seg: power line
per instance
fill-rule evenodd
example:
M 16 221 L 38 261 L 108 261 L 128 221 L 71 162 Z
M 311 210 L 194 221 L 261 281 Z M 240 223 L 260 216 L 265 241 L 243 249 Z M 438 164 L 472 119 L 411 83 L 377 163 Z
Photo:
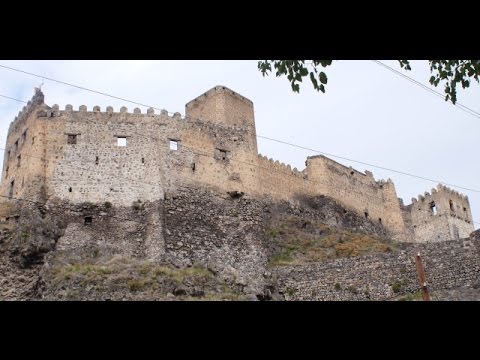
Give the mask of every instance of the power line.
M 19 102 L 26 103 L 28 102 L 21 100 L 14 98 L 3 95 L 0 94 L 0 98 L 1 97 L 12 100 Z
M 112 95 L 99 91 L 90 89 L 77 85 L 66 82 L 51 78 L 41 75 L 36 74 L 22 70 L 14 68 L 0 64 L 0 67 L 10 70 L 22 73 L 36 77 L 48 80 L 80 89 L 98 94 L 116 99 L 131 103 L 145 107 L 150 107 L 157 110 L 163 110 L 158 108 L 137 102 L 133 101 L 127 99 Z M 20 101 L 22 100 L 17 100 Z
M 403 78 L 435 95 L 445 100 L 445 96 L 441 93 L 421 83 L 408 75 L 404 74 L 399 71 L 380 61 L 376 60 L 371 60 L 375 63 L 383 67 L 397 75 Z M 454 104 L 450 102 L 451 104 L 475 117 L 480 118 L 480 113 L 458 102 Z
M 290 143 L 280 140 L 260 135 L 257 135 L 257 137 L 291 146 L 336 158 L 341 159 L 391 172 L 435 183 L 441 183 L 452 187 L 456 187 L 463 190 L 480 193 L 480 190 L 471 189 L 466 187 L 444 182 L 442 181 L 431 179 L 413 174 L 368 163 L 320 151 L 295 144 Z M 162 109 L 126 99 L 77 85 L 36 74 L 17 69 L 0 64 L 1 67 L 40 78 L 45 79 L 63 84 L 109 97 L 146 107 L 150 107 L 157 110 L 162 110 Z M 410 81 L 412 81 L 423 88 L 440 96 L 443 98 L 442 94 L 432 89 L 403 74 L 379 61 L 373 60 L 378 64 L 385 67 Z M 469 109 L 469 110 L 474 112 L 473 110 Z M 166 112 L 172 114 L 172 112 Z
M 279 169 L 265 167 L 260 165 L 236 159 L 229 159 L 233 162 L 236 162 L 262 169 L 275 172 L 281 174 L 286 174 Z M 212 154 L 203 153 L 196 149 L 188 147 L 189 146 L 182 145 L 182 149 L 190 150 L 192 154 L 206 157 L 211 158 Z M 132 181 L 146 184 L 152 186 L 158 186 L 159 184 L 155 183 L 155 184 L 147 182 L 137 179 L 133 179 L 123 175 L 124 174 L 116 174 L 120 177 Z M 71 165 L 65 164 L 62 166 L 76 170 L 80 170 L 90 172 L 93 170 L 80 167 L 77 165 Z M 349 191 L 374 200 L 378 200 L 378 197 L 366 194 L 362 192 L 351 189 Z M 23 156 L 32 158 L 39 159 L 44 162 L 50 162 L 55 163 L 51 160 L 49 160 L 36 156 L 29 155 L 28 153 L 22 153 Z M 319 180 L 315 180 L 304 178 L 304 180 L 310 182 L 314 184 L 325 185 L 330 185 L 326 182 L 323 182 Z M 131 133 L 147 138 L 157 140 L 162 140 L 158 138 L 150 135 L 145 135 L 134 131 Z M 90 164 L 85 161 L 80 161 L 80 163 Z M 476 224 L 480 224 L 480 223 L 472 220 L 472 222 Z M 0 150 L 6 151 L 6 149 L 0 148 Z M 187 164 L 184 168 L 190 168 Z M 427 213 L 427 210 L 421 210 Z M 66 181 L 62 182 L 67 185 Z M 181 185 L 175 185 L 181 187 Z
M 236 159 L 230 159 L 231 161 L 241 163 L 258 168 L 283 174 L 285 173 L 280 170 L 281 169 L 269 168 L 256 164 Z M 189 146 L 182 145 L 182 149 L 190 150 L 192 154 L 199 156 L 204 156 L 210 158 L 212 157 L 212 154 L 208 154 L 204 152 L 199 152 L 200 150 L 188 147 Z M 146 184 L 152 186 L 158 186 L 159 184 L 155 183 L 155 184 L 147 182 L 137 179 L 133 179 L 123 175 L 124 174 L 118 174 L 116 175 L 128 180 Z M 64 167 L 89 172 L 93 171 L 92 169 L 82 168 L 77 165 L 73 165 L 63 164 Z M 35 156 L 25 153 L 20 154 L 25 157 L 29 157 L 40 160 L 47 163 L 49 162 L 54 163 L 52 160 L 48 160 L 41 157 Z M 162 139 L 151 135 L 147 135 L 134 131 L 131 133 L 150 139 L 161 141 Z M 363 196 L 371 199 L 378 200 L 378 198 L 374 196 L 366 194 L 362 192 L 354 190 L 349 190 L 349 191 Z M 317 180 L 314 180 L 305 178 L 303 179 L 307 181 L 316 184 L 325 185 L 329 185 L 328 183 Z M 82 161 L 78 161 L 81 163 L 90 164 L 90 162 Z M 480 224 L 480 223 L 472 220 L 472 222 L 476 224 Z M 62 181 L 64 184 L 68 185 L 66 181 Z M 184 168 L 190 168 L 187 164 Z M 3 148 L 0 148 L 0 150 L 7 151 Z M 94 123 L 93 120 L 89 122 Z M 429 211 L 423 210 L 425 212 Z
M 480 190 L 473 189 L 464 187 L 457 185 L 451 184 L 438 180 L 431 179 L 409 173 L 388 168 L 356 160 L 328 153 L 317 150 L 311 148 L 298 145 L 284 141 L 267 137 L 261 135 L 257 135 L 257 137 L 265 139 L 298 148 L 305 150 L 311 151 L 316 153 L 349 161 L 361 164 L 388 171 L 408 176 L 428 181 L 436 183 L 440 183 L 446 185 L 469 191 L 474 192 L 480 193 Z
M 356 160 L 310 148 L 280 140 L 261 135 L 256 135 L 257 137 L 305 150 L 320 154 L 356 163 L 387 171 L 435 183 L 439 183 L 464 190 L 473 192 L 480 193 L 480 190 L 473 189 L 462 186 L 428 178 L 421 176 L 397 170 Z M 49 80 L 59 82 L 66 85 L 75 87 L 83 90 L 92 92 L 139 105 L 152 108 L 157 110 L 161 110 L 158 108 L 143 104 L 118 97 L 86 88 L 64 82 L 39 75 L 8 67 L 0 64 L 0 67 L 2 67 L 16 71 L 43 78 Z M 12 98 L 10 99 L 23 102 L 25 101 Z M 175 114 L 172 112 L 166 111 L 170 114 Z M 11 97 L 3 96 L 9 98 Z

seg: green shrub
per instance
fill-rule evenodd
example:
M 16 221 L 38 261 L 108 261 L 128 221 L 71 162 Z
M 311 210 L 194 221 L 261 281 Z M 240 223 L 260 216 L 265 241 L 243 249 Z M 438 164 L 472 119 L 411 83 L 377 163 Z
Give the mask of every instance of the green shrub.
M 395 293 L 399 293 L 401 289 L 401 283 L 397 281 L 393 284 L 392 285 L 392 291 Z
M 112 207 L 112 203 L 108 201 L 104 203 L 105 208 L 110 209 Z

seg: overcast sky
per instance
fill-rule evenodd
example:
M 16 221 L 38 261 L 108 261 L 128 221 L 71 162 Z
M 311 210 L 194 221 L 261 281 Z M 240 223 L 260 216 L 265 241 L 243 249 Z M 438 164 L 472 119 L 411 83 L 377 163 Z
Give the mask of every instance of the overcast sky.
M 466 113 L 371 61 L 337 61 L 327 69 L 328 81 L 326 94 L 316 93 L 306 81 L 301 87 L 300 94 L 293 93 L 286 78 L 262 77 L 257 68 L 257 61 L 0 61 L 2 64 L 93 89 L 184 115 L 186 103 L 216 85 L 224 85 L 254 101 L 257 134 L 293 143 L 320 151 L 414 174 L 473 189 L 480 190 L 480 168 L 476 162 L 477 145 L 480 133 L 480 119 Z M 109 104 L 117 111 L 122 105 L 133 111 L 135 105 L 46 80 L 42 88 L 47 105 L 59 104 L 61 110 L 69 103 L 77 110 L 80 105 L 87 105 L 89 111 L 97 104 L 104 110 Z M 411 198 L 430 190 L 437 184 L 331 157 L 337 161 L 360 171 L 371 170 L 376 179 L 393 179 L 398 196 L 404 199 L 405 204 L 411 204 Z M 0 68 L 0 94 L 28 101 L 33 94 L 33 88 L 40 85 L 42 79 Z M 258 139 L 259 151 L 263 154 L 302 170 L 307 156 L 316 154 L 262 139 Z M 25 104 L 0 98 L 0 143 L 4 146 L 9 124 Z M 459 91 L 458 101 L 480 113 L 480 84 L 474 83 L 472 88 Z M 405 73 L 428 86 L 429 71 L 427 61 L 413 61 L 413 70 Z M 469 196 L 475 222 L 480 222 L 480 193 L 456 189 Z M 398 70 L 397 61 L 383 61 Z M 443 87 L 436 90 L 443 92 Z

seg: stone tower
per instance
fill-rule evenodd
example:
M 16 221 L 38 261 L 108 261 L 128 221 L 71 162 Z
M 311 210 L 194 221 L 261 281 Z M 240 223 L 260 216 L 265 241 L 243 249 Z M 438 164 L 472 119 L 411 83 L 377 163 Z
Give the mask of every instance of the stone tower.
M 412 199 L 411 212 L 411 219 L 416 241 L 425 241 L 429 242 L 465 238 L 469 236 L 474 230 L 471 211 L 468 197 L 461 194 L 442 185 L 438 185 L 436 189 L 431 189 L 431 194 L 427 192 L 424 194 Z

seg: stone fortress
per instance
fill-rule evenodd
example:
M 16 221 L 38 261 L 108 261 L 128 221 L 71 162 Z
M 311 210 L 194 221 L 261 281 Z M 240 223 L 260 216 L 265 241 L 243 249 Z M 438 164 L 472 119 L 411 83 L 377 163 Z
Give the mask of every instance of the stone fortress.
M 110 203 L 116 206 L 130 206 L 137 200 L 144 202 L 162 200 L 183 187 L 208 189 L 237 196 L 268 197 L 273 199 L 295 201 L 295 195 L 325 195 L 332 198 L 344 207 L 382 225 L 394 240 L 410 242 L 432 242 L 466 238 L 474 229 L 468 197 L 441 185 L 412 200 L 412 204 L 405 206 L 398 197 L 392 179 L 376 181 L 370 171 L 361 172 L 342 165 L 324 156 L 307 157 L 305 169 L 301 171 L 258 154 L 253 106 L 251 101 L 224 86 L 217 86 L 186 104 L 184 119 L 179 112 L 170 117 L 166 110 L 157 115 L 152 108 L 143 113 L 137 108 L 130 114 L 124 106 L 116 113 L 111 106 L 102 111 L 97 105 L 89 112 L 84 104 L 76 110 L 69 104 L 61 111 L 58 105 L 49 106 L 44 103 L 44 95 L 39 89 L 11 124 L 8 132 L 0 192 L 6 202 L 10 198 L 46 202 L 64 199 L 72 203 Z

